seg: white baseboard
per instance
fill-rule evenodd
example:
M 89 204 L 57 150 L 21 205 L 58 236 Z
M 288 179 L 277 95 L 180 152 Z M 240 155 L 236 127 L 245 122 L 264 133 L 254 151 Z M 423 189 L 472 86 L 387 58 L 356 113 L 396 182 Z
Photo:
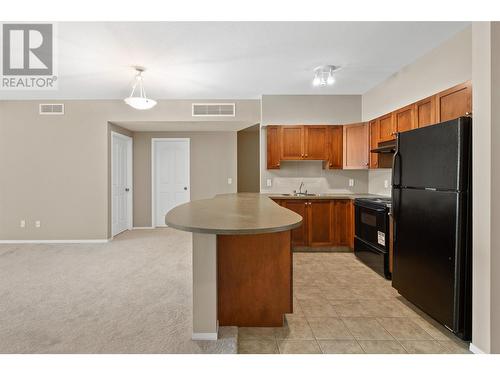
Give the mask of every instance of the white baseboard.
M 471 342 L 469 348 L 469 349 L 472 353 L 477 354 L 486 354 L 486 353 L 473 344 Z
M 50 243 L 57 244 L 74 244 L 97 243 L 107 243 L 111 241 L 111 239 L 90 239 L 88 240 L 0 240 L 0 244 L 52 244 Z
M 193 332 L 192 335 L 192 340 L 209 340 L 213 341 L 217 340 L 218 335 L 217 332 L 213 333 L 197 333 Z
M 133 227 L 132 230 L 143 230 L 150 229 L 154 229 L 154 227 Z

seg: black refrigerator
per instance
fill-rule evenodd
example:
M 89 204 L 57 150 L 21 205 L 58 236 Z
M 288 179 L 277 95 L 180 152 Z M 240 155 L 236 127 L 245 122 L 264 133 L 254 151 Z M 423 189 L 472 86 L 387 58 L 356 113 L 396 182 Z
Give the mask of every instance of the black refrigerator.
M 471 239 L 472 235 L 472 193 L 472 146 L 471 117 L 463 117 L 447 122 L 398 134 L 393 162 L 392 191 L 392 212 L 394 223 L 394 260 L 392 285 L 404 297 L 464 340 L 470 340 L 471 335 L 472 273 Z

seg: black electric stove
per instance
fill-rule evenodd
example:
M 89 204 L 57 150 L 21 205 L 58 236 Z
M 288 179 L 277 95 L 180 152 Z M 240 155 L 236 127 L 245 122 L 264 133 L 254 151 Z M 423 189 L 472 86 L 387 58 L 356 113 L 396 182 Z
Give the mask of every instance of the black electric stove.
M 354 251 L 355 255 L 364 263 L 378 273 L 388 279 L 391 279 L 391 274 L 389 270 L 389 243 L 390 239 L 389 228 L 389 215 L 391 204 L 391 198 L 378 197 L 372 198 L 358 198 L 354 200 L 355 212 L 355 228 Z

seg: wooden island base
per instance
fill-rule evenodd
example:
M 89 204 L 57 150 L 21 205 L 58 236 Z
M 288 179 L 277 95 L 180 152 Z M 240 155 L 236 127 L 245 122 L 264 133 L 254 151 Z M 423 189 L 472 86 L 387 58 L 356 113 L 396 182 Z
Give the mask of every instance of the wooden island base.
M 279 327 L 283 325 L 284 319 L 284 314 L 293 312 L 292 283 L 292 271 L 291 230 L 274 233 L 239 235 L 217 235 L 217 268 L 218 320 L 220 326 L 257 327 Z

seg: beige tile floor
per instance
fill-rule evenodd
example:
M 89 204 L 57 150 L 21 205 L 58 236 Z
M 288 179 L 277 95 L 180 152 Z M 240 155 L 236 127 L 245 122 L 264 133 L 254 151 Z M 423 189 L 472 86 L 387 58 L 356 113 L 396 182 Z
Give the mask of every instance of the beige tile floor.
M 464 343 L 403 298 L 391 286 L 391 282 L 381 277 L 356 259 L 352 253 L 294 253 L 294 314 L 287 314 L 285 327 L 276 328 L 239 328 L 238 351 L 243 354 L 285 354 L 300 353 L 304 354 L 323 353 L 376 353 L 380 354 L 399 353 L 437 353 L 460 354 L 468 353 L 468 343 Z

